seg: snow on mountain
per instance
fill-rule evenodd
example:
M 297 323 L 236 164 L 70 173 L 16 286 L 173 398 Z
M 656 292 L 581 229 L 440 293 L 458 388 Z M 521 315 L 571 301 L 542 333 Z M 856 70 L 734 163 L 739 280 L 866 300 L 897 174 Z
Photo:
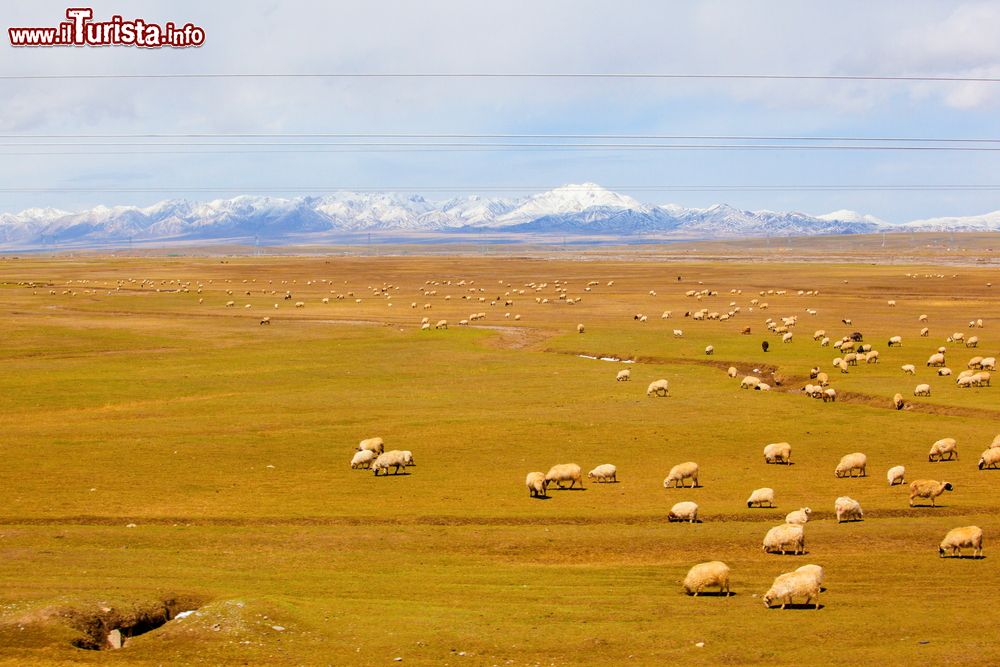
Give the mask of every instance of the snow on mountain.
M 945 232 L 958 231 L 1000 231 L 1000 210 L 981 215 L 964 217 L 944 217 L 911 221 L 898 226 L 897 229 L 905 231 Z
M 675 204 L 647 205 L 593 183 L 571 184 L 525 198 L 501 199 L 472 195 L 434 202 L 414 194 L 339 192 L 325 195 L 289 198 L 261 196 L 243 196 L 199 202 L 171 199 L 148 206 L 99 206 L 79 212 L 34 208 L 15 213 L 0 213 L 0 248 L 29 248 L 57 244 L 81 247 L 136 241 L 158 243 L 239 239 L 275 243 L 330 239 L 350 240 L 352 234 L 375 231 L 454 233 L 480 232 L 618 236 L 645 235 L 674 238 L 724 238 L 869 233 L 877 231 L 1000 231 L 1000 212 L 965 218 L 938 218 L 891 226 L 872 216 L 846 210 L 815 216 L 799 212 L 749 211 L 721 203 L 707 208 L 687 208 Z

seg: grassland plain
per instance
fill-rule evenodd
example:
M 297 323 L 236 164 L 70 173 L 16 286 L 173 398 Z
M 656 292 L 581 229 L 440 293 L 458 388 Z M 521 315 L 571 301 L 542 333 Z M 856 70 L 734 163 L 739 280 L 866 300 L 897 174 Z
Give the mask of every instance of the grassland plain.
M 997 387 L 961 389 L 923 365 L 940 344 L 956 374 L 973 354 L 996 356 L 1000 315 L 995 270 L 966 266 L 823 263 L 569 261 L 523 257 L 53 257 L 0 260 L 0 310 L 5 325 L 0 392 L 0 664 L 388 664 L 510 665 L 651 664 L 676 659 L 691 664 L 994 664 L 999 471 L 978 471 L 975 460 L 1000 429 Z M 564 461 L 617 464 L 620 483 L 551 492 L 548 501 L 529 500 L 523 475 Z M 759 598 L 776 575 L 808 562 L 827 568 L 822 610 L 766 610 Z M 89 631 L 164 607 L 200 609 L 105 653 L 74 647 Z M 408 475 L 380 479 L 347 466 L 357 441 L 375 435 L 415 455 Z M 759 546 L 767 528 L 801 505 L 814 508 L 805 557 L 764 555 Z M 833 373 L 833 351 L 811 340 L 817 328 L 836 338 L 858 329 L 881 352 L 881 363 Z M 688 598 L 678 584 L 691 564 L 720 558 L 733 568 L 734 597 Z M 886 486 L 885 469 L 905 464 L 908 478 L 946 479 L 956 486 L 936 507 L 908 508 L 906 489 Z M 976 523 L 986 532 L 986 559 L 938 559 L 937 544 L 949 528 Z M 741 390 L 724 372 L 731 363 L 744 372 L 777 370 L 788 381 L 768 393 Z M 827 370 L 842 400 L 825 404 L 796 392 L 814 364 Z M 661 482 L 672 464 L 688 460 L 701 464 L 701 488 L 664 490 Z M 837 480 L 832 471 L 841 455 L 855 450 L 869 455 L 869 477 Z M 851 495 L 865 507 L 865 522 L 836 525 L 831 509 L 839 495 Z M 699 503 L 703 524 L 666 524 L 666 512 L 680 499 Z M 927 463 L 929 444 L 946 435 L 959 440 L 959 462 Z M 765 466 L 761 448 L 781 439 L 793 443 L 793 466 Z M 790 345 L 765 330 L 764 318 L 799 315 Z M 683 312 L 703 307 L 725 312 L 734 301 L 743 311 L 730 321 L 691 321 Z M 747 510 L 744 499 L 759 485 L 776 488 L 778 508 Z M 956 330 L 981 337 L 977 351 L 944 342 Z M 671 383 L 670 398 L 646 398 L 647 382 L 663 377 Z M 449 330 L 419 331 L 423 316 L 450 320 Z M 898 413 L 889 404 L 897 390 L 914 406 Z M 911 397 L 918 381 L 932 384 L 931 398 Z M 634 359 L 632 365 L 582 358 L 580 354 Z M 488 315 L 467 328 L 456 324 L 473 311 Z M 699 301 L 684 294 L 692 288 L 719 291 Z M 579 304 L 558 299 L 557 278 Z M 632 368 L 632 382 L 614 382 L 622 367 Z M 903 376 L 902 363 L 916 363 L 917 376 Z M 905 337 L 901 349 L 884 345 L 895 334 Z M 923 312 L 932 335 L 918 337 Z M 753 297 L 770 305 L 749 311 Z

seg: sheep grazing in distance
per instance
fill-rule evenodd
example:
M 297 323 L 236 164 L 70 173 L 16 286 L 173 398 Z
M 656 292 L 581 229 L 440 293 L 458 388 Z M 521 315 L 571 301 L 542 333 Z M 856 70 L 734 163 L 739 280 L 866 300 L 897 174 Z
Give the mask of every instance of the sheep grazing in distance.
M 785 523 L 771 528 L 766 534 L 763 543 L 763 552 L 768 553 L 779 552 L 783 555 L 790 551 L 796 554 L 805 553 L 804 530 L 802 524 L 793 524 Z
M 902 337 L 897 335 L 889 338 L 887 346 L 889 347 L 898 346 L 902 346 Z
M 896 393 L 893 398 L 893 405 L 896 410 L 903 410 L 906 406 L 904 399 L 901 393 Z
M 685 462 L 672 467 L 668 475 L 664 480 L 663 484 L 664 488 L 670 488 L 671 482 L 673 483 L 675 488 L 679 488 L 684 487 L 683 481 L 686 479 L 692 479 L 692 488 L 696 488 L 699 486 L 698 482 L 699 466 L 694 462 Z
M 951 369 L 946 367 L 942 367 L 937 370 L 937 376 L 943 377 L 952 375 Z
M 983 530 L 975 525 L 951 529 L 939 545 L 939 557 L 945 557 L 946 552 L 950 552 L 951 556 L 961 558 L 961 548 L 973 548 L 973 558 L 983 558 Z
M 787 514 L 784 521 L 789 524 L 794 524 L 803 525 L 807 523 L 811 515 L 811 509 L 808 507 L 805 507 L 795 510 Z
M 929 384 L 923 383 L 917 385 L 914 390 L 913 395 L 916 396 L 931 396 L 931 389 Z
M 981 370 L 992 371 L 996 372 L 996 357 L 984 357 L 980 363 Z
M 932 508 L 936 506 L 935 499 L 946 491 L 953 491 L 954 487 L 951 483 L 925 479 L 916 480 L 910 484 L 910 490 L 909 503 L 910 507 L 914 507 L 914 500 L 919 498 L 930 499 Z
M 894 300 L 888 300 L 887 303 L 889 307 L 895 307 L 896 305 L 896 301 Z
M 390 450 L 379 455 L 371 465 L 371 469 L 377 477 L 380 470 L 383 471 L 385 476 L 388 476 L 390 466 L 394 469 L 393 474 L 398 475 L 401 468 L 405 471 L 407 465 L 405 453 L 399 450 Z
M 767 444 L 763 451 L 766 464 L 777 464 L 779 463 L 790 464 L 790 460 L 792 451 L 790 443 L 785 442 Z
M 847 496 L 842 496 L 835 499 L 835 511 L 838 523 L 849 521 L 863 521 L 863 512 L 859 502 Z
M 367 469 L 371 467 L 372 462 L 376 459 L 378 455 L 376 452 L 369 450 L 364 450 L 355 452 L 350 465 L 351 469 L 359 469 L 357 468 Z
M 737 377 L 738 373 L 738 369 L 735 367 L 730 366 L 727 372 L 727 375 L 731 378 L 735 379 Z
M 835 470 L 835 477 L 853 477 L 855 471 L 859 471 L 861 477 L 866 476 L 867 457 L 864 453 L 856 452 L 842 457 Z
M 756 387 L 760 383 L 760 379 L 754 376 L 745 376 L 742 380 L 740 385 L 742 389 L 747 389 Z
M 1000 447 L 990 447 L 983 452 L 978 462 L 978 469 L 982 470 L 990 468 L 997 468 L 1000 463 Z
M 929 328 L 925 327 L 920 330 L 920 336 L 923 337 L 928 337 L 929 335 Z
M 435 325 L 435 329 L 448 329 L 448 321 L 446 320 L 439 320 Z
M 650 397 L 654 395 L 661 396 L 669 396 L 669 385 L 668 381 L 664 379 L 660 379 L 650 383 L 647 389 L 647 396 Z
M 746 326 L 741 329 L 740 334 L 743 335 L 750 335 L 751 333 L 751 328 L 750 326 Z
M 758 384 L 754 386 L 754 389 L 758 391 L 770 391 L 771 386 L 767 384 L 762 382 L 759 382 Z
M 671 509 L 668 515 L 668 522 L 686 522 L 693 523 L 698 522 L 697 516 L 698 510 L 698 505 L 690 501 L 684 501 L 675 504 Z
M 905 374 L 911 374 L 911 375 L 915 374 L 915 366 L 912 364 L 906 364 L 901 366 L 901 368 Z
M 940 367 L 945 365 L 945 357 L 943 353 L 933 353 L 928 359 L 926 363 L 927 367 L 936 366 Z
M 905 484 L 905 468 L 901 464 L 888 469 L 887 476 L 888 485 L 891 486 Z
M 927 458 L 929 462 L 937 462 L 945 460 L 946 455 L 948 460 L 958 459 L 957 444 L 955 438 L 943 438 L 933 443 Z
M 837 395 L 835 389 L 831 388 L 826 388 L 822 393 L 822 398 L 823 402 L 835 402 Z
M 563 489 L 563 484 L 569 480 L 571 490 L 575 484 L 579 483 L 580 488 L 583 489 L 582 476 L 582 471 L 580 466 L 573 463 L 567 464 L 559 464 L 552 466 L 545 476 L 546 481 L 550 484 L 555 482 L 558 488 Z
M 695 597 L 707 587 L 719 586 L 720 593 L 724 593 L 728 597 L 730 593 L 730 568 L 724 563 L 720 561 L 712 561 L 695 565 L 688 572 L 682 584 L 687 594 Z
M 763 507 L 766 502 L 768 507 L 774 507 L 775 498 L 774 489 L 767 487 L 762 487 L 753 491 L 746 502 L 748 508 L 752 508 L 754 506 Z
M 770 608 L 773 601 L 778 600 L 782 603 L 780 608 L 785 609 L 786 605 L 791 604 L 794 598 L 805 598 L 804 604 L 813 603 L 816 610 L 820 608 L 819 600 L 820 582 L 814 573 L 809 571 L 796 571 L 782 574 L 775 578 L 769 590 L 764 594 L 763 599 L 765 607 Z
M 603 464 L 596 467 L 588 473 L 588 478 L 594 480 L 599 483 L 603 482 L 612 483 L 616 483 L 617 481 L 616 477 L 617 469 L 615 465 L 611 464 Z
M 766 353 L 769 349 L 769 345 L 768 341 L 763 341 L 761 344 L 762 351 Z
M 382 454 L 384 450 L 384 440 L 380 437 L 375 437 L 373 438 L 369 438 L 361 441 L 357 447 L 357 451 L 362 451 L 366 450 L 373 451 L 377 454 Z
M 540 472 L 529 472 L 526 477 L 526 485 L 529 491 L 529 497 L 536 498 L 542 498 L 547 497 L 547 492 L 548 482 L 544 473 Z
M 259 323 L 261 325 L 270 325 L 271 321 L 269 316 L 262 317 Z
M 683 337 L 683 331 L 679 329 L 673 329 L 672 333 L 674 337 Z
M 712 345 L 708 345 L 705 349 L 705 354 L 708 355 L 712 355 L 714 352 L 714 348 Z
M 979 340 L 977 336 L 972 336 L 967 339 L 965 344 L 967 348 L 976 348 L 978 344 Z
M 582 334 L 585 332 L 585 328 L 583 324 L 582 323 L 577 325 L 577 330 L 578 334 Z
M 624 369 L 617 372 L 616 377 L 616 381 L 622 382 L 623 381 L 630 381 L 631 374 L 630 369 Z

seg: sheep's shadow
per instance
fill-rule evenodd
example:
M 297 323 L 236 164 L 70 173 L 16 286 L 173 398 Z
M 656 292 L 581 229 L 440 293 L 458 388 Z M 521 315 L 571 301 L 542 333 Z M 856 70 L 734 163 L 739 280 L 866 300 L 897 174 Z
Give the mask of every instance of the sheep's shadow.
M 544 501 L 547 500 L 551 500 L 552 497 L 550 495 L 546 494 L 547 495 L 537 496 L 530 496 L 531 499 L 536 500 L 540 500 Z
M 673 524 L 677 523 L 681 524 L 692 523 L 698 524 L 703 523 L 703 519 L 696 519 L 693 521 L 686 519 L 674 519 L 668 518 L 667 520 L 669 524 Z
M 702 591 L 697 594 L 684 592 L 683 595 L 690 598 L 700 598 L 704 597 L 721 598 L 733 597 L 737 595 L 737 593 L 732 591 L 728 592 L 721 591 L 715 590 L 717 591 Z
M 771 610 L 776 610 L 780 611 L 785 610 L 795 610 L 804 611 L 806 610 L 813 611 L 817 609 L 815 603 L 791 603 L 785 605 L 783 610 L 781 605 L 777 604 L 767 607 Z M 819 604 L 818 609 L 823 609 L 827 606 L 823 604 Z
M 554 488 L 550 488 L 548 492 L 557 491 L 584 491 L 588 490 L 584 487 L 556 487 Z
M 375 477 L 380 478 L 386 478 L 402 476 L 410 476 L 412 473 L 407 472 L 402 472 L 382 475 L 375 475 Z
M 957 555 L 945 555 L 940 558 L 946 559 L 969 560 L 981 560 L 986 558 L 985 555 L 976 556 L 971 554 L 961 554 Z
M 947 505 L 940 505 L 922 504 L 910 505 L 910 509 L 925 508 L 935 509 L 942 508 L 947 508 Z
M 772 551 L 768 551 L 766 555 L 771 555 L 789 557 L 801 557 L 809 555 L 809 552 L 804 551 L 800 553 L 790 552 Z

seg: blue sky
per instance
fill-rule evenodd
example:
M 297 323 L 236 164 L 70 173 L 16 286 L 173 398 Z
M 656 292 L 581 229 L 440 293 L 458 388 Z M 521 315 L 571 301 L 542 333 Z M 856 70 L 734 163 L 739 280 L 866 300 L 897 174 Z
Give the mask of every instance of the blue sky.
M 97 19 L 119 14 L 159 22 L 196 23 L 207 30 L 205 47 L 183 50 L 142 50 L 128 47 L 12 49 L 4 38 L 0 75 L 267 72 L 533 72 L 735 73 L 1000 77 L 1000 3 L 927 1 L 905 3 L 737 1 L 717 2 L 509 0 L 503 3 L 462 1 L 324 2 L 303 0 L 224 2 L 173 0 L 93 3 Z M 27 134 L 245 132 L 525 133 L 887 136 L 1000 138 L 1000 84 L 806 81 L 489 80 L 142 79 L 138 80 L 0 80 L 0 132 L 7 136 Z M 173 196 L 201 199 L 236 195 L 251 187 L 283 196 L 286 187 L 524 187 L 522 194 L 565 183 L 591 181 L 610 186 L 997 184 L 1000 153 L 851 151 L 388 152 L 248 154 L 9 155 L 39 149 L 0 147 L 0 176 L 6 188 L 180 188 L 175 192 L 0 193 L 0 211 L 47 205 L 74 210 L 99 204 L 147 204 Z M 817 214 L 847 207 L 894 222 L 945 215 L 970 215 L 1000 209 L 1000 192 L 644 192 L 619 189 L 644 202 L 704 206 L 722 202 L 749 209 L 797 210 Z M 67 4 L 35 0 L 4 3 L 4 27 L 56 25 Z M 223 188 L 216 194 L 191 194 L 182 190 L 193 186 Z

